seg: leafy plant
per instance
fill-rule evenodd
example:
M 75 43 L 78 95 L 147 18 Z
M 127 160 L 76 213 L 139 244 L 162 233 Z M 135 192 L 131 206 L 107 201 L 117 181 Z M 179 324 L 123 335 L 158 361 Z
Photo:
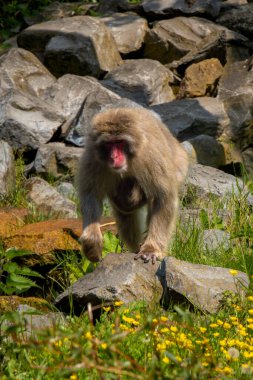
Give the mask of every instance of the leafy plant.
M 0 251 L 0 293 L 7 295 L 24 293 L 32 287 L 38 287 L 38 285 L 32 280 L 28 277 L 36 277 L 43 278 L 43 276 L 31 269 L 25 266 L 21 266 L 17 263 L 12 260 L 32 253 L 27 251 L 21 250 L 17 250 L 14 248 L 10 249 L 5 251 L 2 248 Z

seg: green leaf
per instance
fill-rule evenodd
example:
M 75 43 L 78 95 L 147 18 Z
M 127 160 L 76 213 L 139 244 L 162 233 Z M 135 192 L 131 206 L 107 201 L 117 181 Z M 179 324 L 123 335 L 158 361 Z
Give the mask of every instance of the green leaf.
M 3 269 L 9 273 L 13 273 L 25 276 L 31 276 L 35 277 L 44 278 L 42 275 L 35 271 L 27 267 L 22 267 L 17 264 L 18 263 L 11 262 L 7 262 L 3 267 Z
M 39 287 L 34 281 L 26 277 L 12 273 L 11 272 L 7 278 L 6 283 L 7 287 L 11 287 L 15 288 L 15 293 L 25 292 L 26 291 L 32 287 Z
M 13 258 L 20 257 L 28 255 L 32 255 L 34 253 L 29 251 L 23 250 L 18 250 L 14 248 L 9 248 L 11 249 L 6 250 L 5 255 L 7 259 L 12 260 Z

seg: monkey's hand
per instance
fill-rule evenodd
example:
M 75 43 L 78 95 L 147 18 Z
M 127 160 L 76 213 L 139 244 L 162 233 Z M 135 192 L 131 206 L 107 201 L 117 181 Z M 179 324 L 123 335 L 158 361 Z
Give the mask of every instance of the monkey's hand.
M 92 262 L 99 262 L 102 258 L 102 248 L 103 244 L 102 235 L 100 231 L 100 229 L 96 229 L 91 227 L 89 227 L 85 228 L 79 240 L 82 246 L 82 250 L 85 256 Z
M 161 261 L 164 256 L 164 254 L 157 248 L 159 247 L 155 247 L 149 244 L 147 245 L 143 244 L 141 247 L 140 251 L 136 254 L 135 259 L 136 260 L 138 260 L 140 258 L 145 262 L 143 263 L 148 263 L 151 259 L 152 264 L 155 264 L 156 261 Z

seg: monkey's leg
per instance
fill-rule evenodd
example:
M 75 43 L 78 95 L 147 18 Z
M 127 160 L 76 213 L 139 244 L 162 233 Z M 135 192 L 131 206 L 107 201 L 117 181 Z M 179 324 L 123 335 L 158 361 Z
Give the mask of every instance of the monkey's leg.
M 102 202 L 98 198 L 91 194 L 84 194 L 81 200 L 81 209 L 83 217 L 83 230 L 80 240 L 82 246 L 82 250 L 88 259 L 93 262 L 97 262 L 101 260 L 102 256 L 102 248 L 103 244 L 102 235 L 100 229 L 100 220 L 102 213 Z
M 116 219 L 120 237 L 126 244 L 129 250 L 133 252 L 138 252 L 143 241 L 144 241 L 147 234 L 147 206 L 143 206 L 143 207 L 130 213 L 123 213 L 118 210 L 114 210 L 114 214 Z
M 154 202 L 152 206 L 149 211 L 148 234 L 138 253 L 135 258 L 136 259 L 141 258 L 144 262 L 148 262 L 151 260 L 153 264 L 158 260 L 166 256 L 166 248 L 172 233 L 175 227 L 178 205 L 177 195 L 173 194 L 166 202 L 162 203 L 160 201 Z

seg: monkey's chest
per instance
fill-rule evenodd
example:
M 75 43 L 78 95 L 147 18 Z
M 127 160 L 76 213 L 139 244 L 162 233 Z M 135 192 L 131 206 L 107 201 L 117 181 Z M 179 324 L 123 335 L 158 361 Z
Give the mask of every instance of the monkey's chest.
M 109 195 L 109 197 L 112 202 L 118 209 L 122 211 L 129 212 L 133 211 L 143 206 L 148 201 L 142 189 L 135 178 L 131 177 L 127 177 L 129 178 L 122 179 L 113 190 Z

